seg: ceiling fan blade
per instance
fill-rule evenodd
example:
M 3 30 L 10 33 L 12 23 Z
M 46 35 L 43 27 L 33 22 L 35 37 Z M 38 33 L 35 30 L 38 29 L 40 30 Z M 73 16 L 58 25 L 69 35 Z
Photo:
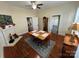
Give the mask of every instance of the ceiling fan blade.
M 35 3 L 37 1 L 31 1 L 31 3 Z
M 37 6 L 42 6 L 44 4 L 37 4 Z
M 38 10 L 39 9 L 41 8 L 37 6 Z

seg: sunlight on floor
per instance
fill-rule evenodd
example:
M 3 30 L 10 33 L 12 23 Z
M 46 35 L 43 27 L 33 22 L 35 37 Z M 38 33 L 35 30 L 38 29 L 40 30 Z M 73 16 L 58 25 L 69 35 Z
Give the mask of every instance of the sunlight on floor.
M 38 54 L 36 58 L 40 58 L 40 56 Z

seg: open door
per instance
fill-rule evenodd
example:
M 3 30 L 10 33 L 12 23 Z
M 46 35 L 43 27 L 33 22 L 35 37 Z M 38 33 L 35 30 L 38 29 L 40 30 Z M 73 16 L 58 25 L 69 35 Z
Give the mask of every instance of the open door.
M 49 28 L 49 32 L 53 32 L 52 33 L 58 34 L 59 27 L 60 19 L 60 15 L 56 15 L 52 16 L 49 20 L 49 24 L 48 22 Z
M 27 21 L 28 29 L 29 32 L 33 30 L 32 19 L 32 17 L 27 17 Z
M 43 30 L 48 32 L 48 18 L 47 17 L 43 17 Z
M 38 18 L 36 17 L 28 17 L 26 18 L 27 22 L 28 30 L 29 32 L 34 30 L 38 30 Z
M 33 23 L 33 30 L 37 30 L 38 32 L 38 17 L 33 17 L 32 20 L 33 18 L 32 23 L 33 21 L 32 25 Z

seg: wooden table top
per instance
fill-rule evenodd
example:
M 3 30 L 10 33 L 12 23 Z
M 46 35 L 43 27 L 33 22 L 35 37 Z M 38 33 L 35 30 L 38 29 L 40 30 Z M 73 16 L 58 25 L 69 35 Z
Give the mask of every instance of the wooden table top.
M 78 46 L 78 38 L 74 37 L 74 38 L 73 42 L 74 40 L 73 44 L 71 41 L 70 43 L 71 36 L 67 35 L 64 37 L 64 43 L 68 45 Z
M 50 33 L 43 31 L 39 30 L 41 31 L 35 31 L 37 30 L 29 32 L 28 31 L 29 34 L 38 38 L 41 40 L 46 40 L 44 39 L 50 35 Z

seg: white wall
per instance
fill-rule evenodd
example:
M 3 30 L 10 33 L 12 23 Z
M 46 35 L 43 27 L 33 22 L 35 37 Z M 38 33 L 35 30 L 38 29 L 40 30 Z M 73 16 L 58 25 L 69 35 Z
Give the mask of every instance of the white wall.
M 0 2 L 0 14 L 7 15 L 11 15 L 14 23 L 17 25 L 15 25 L 16 27 L 16 32 L 19 34 L 24 33 L 28 31 L 27 26 L 26 17 L 29 16 L 36 16 L 36 12 L 32 10 L 28 9 L 15 6 L 10 5 L 4 2 Z
M 3 47 L 5 44 L 3 35 L 1 31 L 1 28 L 0 30 L 0 57 L 3 57 Z
M 59 34 L 64 35 L 68 28 L 72 23 L 74 19 L 76 10 L 77 8 L 77 4 L 79 3 L 67 3 L 69 4 L 65 4 L 53 7 L 49 7 L 48 9 L 44 9 L 39 11 L 38 14 L 39 20 L 40 18 L 39 22 L 40 26 L 39 24 L 41 30 L 43 28 L 42 25 L 42 20 L 43 16 L 45 16 L 49 18 L 54 15 L 61 15 L 59 29 Z
M 70 26 L 73 21 L 77 7 L 77 4 L 79 3 L 70 3 L 57 6 L 51 7 L 47 8 L 49 9 L 45 9 L 38 11 L 38 12 L 34 10 L 34 11 L 30 9 L 23 8 L 15 6 L 10 5 L 4 2 L 0 2 L 0 14 L 11 15 L 14 23 L 16 24 L 16 32 L 19 34 L 27 32 L 28 31 L 27 27 L 28 29 L 26 19 L 27 16 L 36 16 L 40 18 L 38 18 L 39 20 L 39 29 L 43 29 L 42 18 L 44 16 L 46 16 L 50 18 L 51 16 L 56 15 L 61 15 L 60 23 L 59 30 L 59 34 L 60 34 L 64 35 L 67 30 L 69 26 L 69 24 Z
M 0 2 L 0 14 L 5 15 L 11 15 L 14 23 L 17 24 L 15 26 L 16 30 L 15 28 L 17 34 L 19 34 L 27 32 L 28 31 L 27 27 L 28 29 L 26 19 L 27 16 L 36 16 L 36 12 L 32 10 L 28 9 L 15 6 L 10 5 L 4 2 Z M 3 50 L 1 43 L 2 44 L 3 44 L 1 40 L 0 39 L 0 57 L 3 57 L 3 52 L 2 54 Z M 1 36 L 0 38 L 1 39 Z

